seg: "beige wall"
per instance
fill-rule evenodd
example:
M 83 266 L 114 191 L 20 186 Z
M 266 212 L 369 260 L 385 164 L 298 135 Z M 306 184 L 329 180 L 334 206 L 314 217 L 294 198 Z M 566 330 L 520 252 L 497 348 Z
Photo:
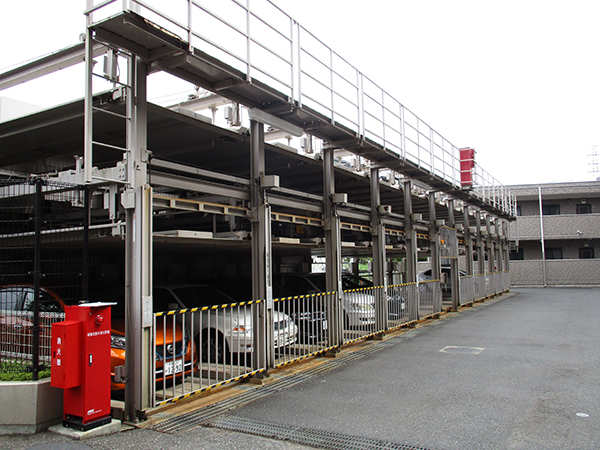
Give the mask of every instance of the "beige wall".
M 565 259 L 561 260 L 546 260 L 546 283 L 551 286 L 572 285 L 600 285 L 600 259 L 587 260 L 571 259 Z M 522 261 L 510 261 L 511 284 L 514 286 L 539 286 L 543 285 L 543 264 L 541 260 L 526 260 Z

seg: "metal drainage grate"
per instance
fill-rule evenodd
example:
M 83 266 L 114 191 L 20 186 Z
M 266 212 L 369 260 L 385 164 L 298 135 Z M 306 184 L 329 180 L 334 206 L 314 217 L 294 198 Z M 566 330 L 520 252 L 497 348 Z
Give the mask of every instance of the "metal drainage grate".
M 381 449 L 392 450 L 427 450 L 423 448 L 381 441 L 367 438 L 345 435 L 321 430 L 317 430 L 260 421 L 243 417 L 223 416 L 211 421 L 208 425 L 226 430 L 251 434 L 263 437 L 294 442 L 303 445 L 326 449 L 339 450 L 377 450 Z

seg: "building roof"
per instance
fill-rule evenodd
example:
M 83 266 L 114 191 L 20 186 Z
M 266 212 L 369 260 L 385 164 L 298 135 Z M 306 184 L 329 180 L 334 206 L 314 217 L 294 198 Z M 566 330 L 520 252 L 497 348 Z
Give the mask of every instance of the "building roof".
M 539 184 L 519 185 L 512 185 L 507 187 L 516 195 L 518 201 L 538 199 L 539 194 L 539 188 L 541 188 L 543 198 L 581 198 L 600 197 L 600 181 L 580 181 L 578 182 L 566 182 Z

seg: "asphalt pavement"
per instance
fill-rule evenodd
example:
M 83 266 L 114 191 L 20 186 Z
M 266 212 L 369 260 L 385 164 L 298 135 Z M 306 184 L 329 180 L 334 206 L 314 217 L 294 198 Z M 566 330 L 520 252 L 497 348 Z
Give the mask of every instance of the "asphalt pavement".
M 135 429 L 108 436 L 76 441 L 48 432 L 27 436 L 0 436 L 0 447 L 10 449 L 157 449 L 161 448 L 236 449 L 302 449 L 319 442 L 338 442 L 322 448 L 416 448 L 432 450 L 473 449 L 600 449 L 600 288 L 513 289 L 513 294 L 465 309 L 420 326 L 417 332 L 391 345 L 369 344 L 381 348 L 289 387 L 280 389 L 255 401 L 231 410 L 211 421 L 212 427 L 196 425 L 176 433 L 167 433 L 144 429 Z M 243 433 L 228 430 L 247 430 Z

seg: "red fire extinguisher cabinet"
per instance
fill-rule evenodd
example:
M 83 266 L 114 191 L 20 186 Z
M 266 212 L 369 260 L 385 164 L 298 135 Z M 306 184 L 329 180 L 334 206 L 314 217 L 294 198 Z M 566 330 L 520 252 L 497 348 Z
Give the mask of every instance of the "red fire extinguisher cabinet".
M 471 148 L 462 148 L 459 150 L 460 154 L 460 163 L 461 185 L 462 189 L 471 189 L 474 183 L 473 174 L 473 170 L 475 167 L 475 150 Z
M 110 363 L 111 303 L 84 303 L 76 306 L 67 306 L 65 312 L 65 321 L 54 323 L 52 327 L 52 354 L 51 385 L 63 389 L 63 426 L 85 431 L 110 422 Z

